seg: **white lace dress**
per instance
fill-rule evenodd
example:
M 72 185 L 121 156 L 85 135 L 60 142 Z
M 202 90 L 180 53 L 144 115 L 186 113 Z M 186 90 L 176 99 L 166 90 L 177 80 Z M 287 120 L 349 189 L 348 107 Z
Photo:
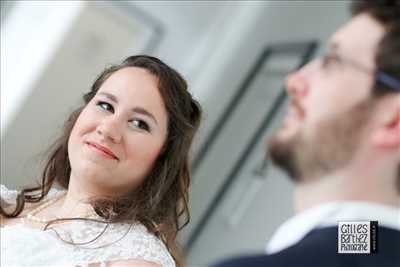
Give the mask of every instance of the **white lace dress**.
M 0 266 L 4 267 L 25 266 L 38 266 L 42 267 L 53 266 L 61 267 L 86 266 L 91 263 L 104 263 L 110 261 L 134 259 L 151 261 L 160 264 L 164 267 L 174 267 L 175 263 L 172 257 L 161 240 L 152 234 L 141 224 L 110 224 L 103 234 L 99 238 L 92 242 L 90 242 L 104 230 L 106 224 L 89 221 L 73 221 L 73 222 L 51 226 L 51 229 L 45 231 L 27 226 L 23 224 L 17 224 L 6 226 L 0 228 L 0 254 L 1 262 Z M 0 185 L 2 199 L 8 202 L 15 202 L 17 191 L 8 190 L 5 186 Z M 61 191 L 52 190 L 47 197 L 53 197 Z M 72 241 L 75 245 L 66 243 Z

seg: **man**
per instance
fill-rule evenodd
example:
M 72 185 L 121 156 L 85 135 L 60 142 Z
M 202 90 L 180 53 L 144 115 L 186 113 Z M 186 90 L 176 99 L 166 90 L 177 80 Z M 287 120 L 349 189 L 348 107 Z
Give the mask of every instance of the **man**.
M 280 227 L 267 246 L 267 255 L 246 256 L 221 263 L 218 267 L 299 266 L 400 266 L 400 1 L 356 1 L 352 5 L 353 18 L 330 38 L 328 53 L 286 77 L 286 85 L 290 100 L 289 112 L 283 126 L 268 141 L 269 155 L 273 161 L 290 175 L 296 184 L 295 199 L 296 216 Z M 378 221 L 378 229 L 373 230 L 369 221 Z M 366 254 L 354 254 L 361 251 Z M 371 236 L 362 235 L 369 232 Z

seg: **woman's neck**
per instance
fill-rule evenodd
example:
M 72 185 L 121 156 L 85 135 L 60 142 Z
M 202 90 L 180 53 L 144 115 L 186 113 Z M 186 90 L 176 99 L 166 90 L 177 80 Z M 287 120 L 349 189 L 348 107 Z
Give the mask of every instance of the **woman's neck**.
M 61 218 L 72 217 L 80 217 L 94 210 L 89 203 L 90 200 L 97 195 L 94 191 L 87 190 L 87 186 L 77 182 L 77 179 L 71 175 L 69 183 L 68 189 L 65 196 L 58 205 L 57 210 L 57 217 Z

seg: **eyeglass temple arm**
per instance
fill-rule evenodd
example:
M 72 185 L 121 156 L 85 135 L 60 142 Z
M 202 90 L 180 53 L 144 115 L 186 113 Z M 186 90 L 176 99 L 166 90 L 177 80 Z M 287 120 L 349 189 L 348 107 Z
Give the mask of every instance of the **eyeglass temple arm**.
M 377 71 L 376 76 L 377 81 L 378 81 L 384 84 L 397 91 L 400 91 L 400 80 L 399 80 L 392 76 L 381 71 Z

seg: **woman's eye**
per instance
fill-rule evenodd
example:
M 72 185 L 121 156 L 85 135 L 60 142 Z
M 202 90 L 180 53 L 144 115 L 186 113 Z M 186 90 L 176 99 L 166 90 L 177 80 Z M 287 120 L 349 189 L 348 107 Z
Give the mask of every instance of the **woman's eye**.
M 102 109 L 107 111 L 114 112 L 114 109 L 112 105 L 108 103 L 103 101 L 99 101 L 97 104 L 97 106 L 98 106 Z
M 129 122 L 134 126 L 132 127 L 147 131 L 148 132 L 150 132 L 150 128 L 148 124 L 144 121 L 139 119 L 134 119 Z

